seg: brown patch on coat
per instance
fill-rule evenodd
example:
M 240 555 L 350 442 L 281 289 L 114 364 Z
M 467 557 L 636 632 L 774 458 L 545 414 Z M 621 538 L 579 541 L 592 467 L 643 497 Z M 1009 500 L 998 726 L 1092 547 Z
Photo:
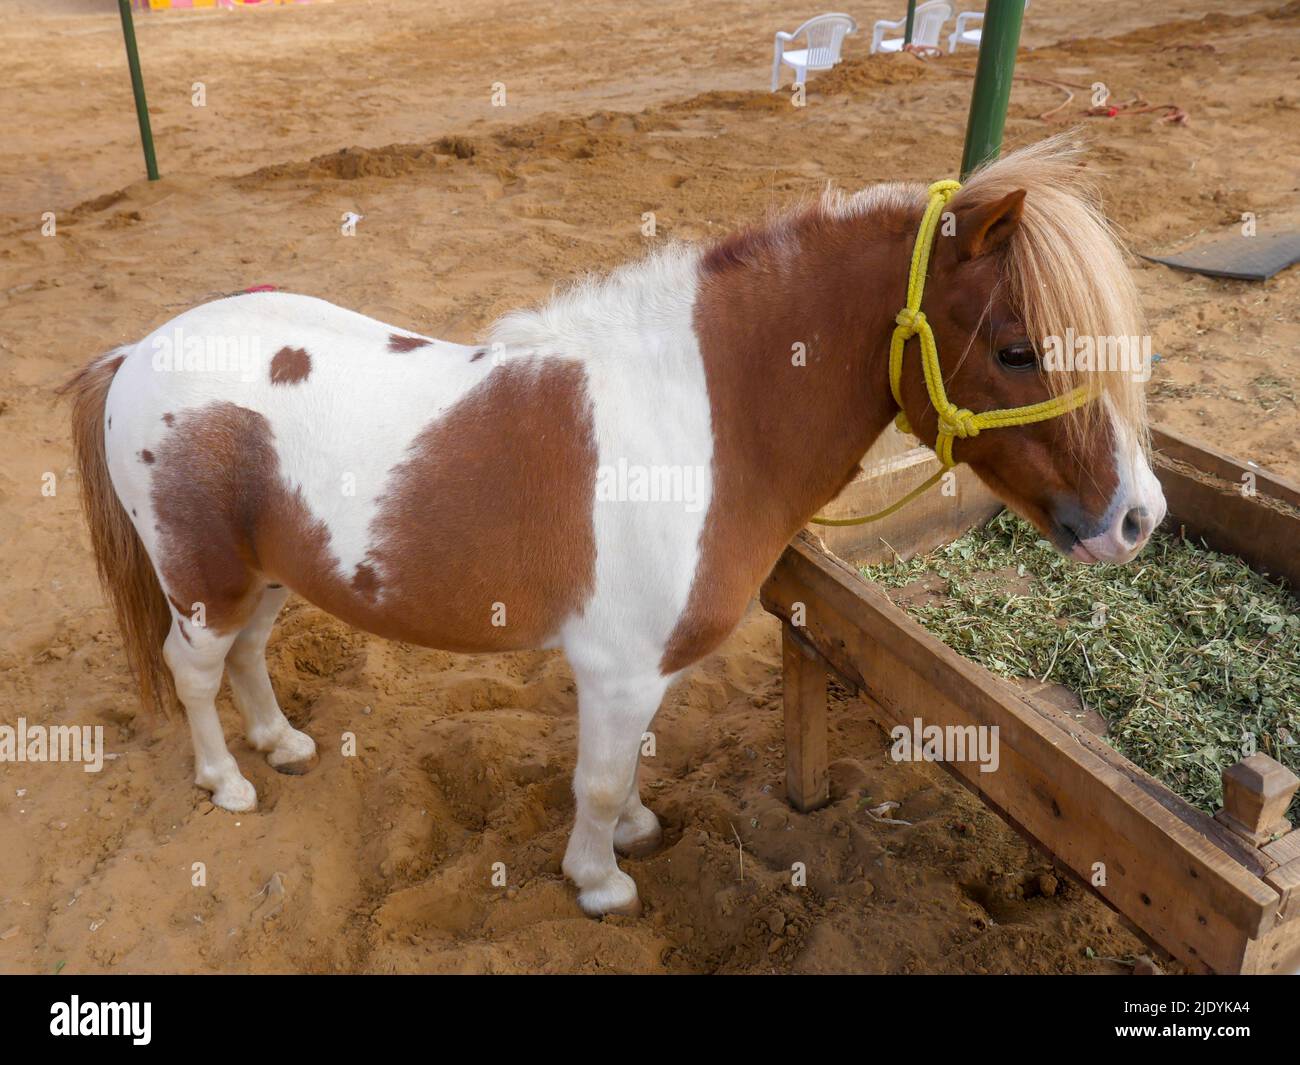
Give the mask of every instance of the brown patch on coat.
M 227 401 L 182 412 L 161 446 L 161 455 L 153 474 L 151 494 L 159 536 L 156 560 L 171 603 L 180 615 L 189 615 L 183 603 L 205 603 L 207 628 L 219 634 L 242 628 L 257 603 L 263 583 L 257 577 L 257 558 L 252 536 L 275 497 L 273 476 L 278 464 L 269 425 L 262 415 Z
M 163 414 L 162 419 L 167 426 L 173 426 L 175 422 L 175 418 L 174 413 L 168 412 Z
M 390 352 L 399 353 L 406 353 L 427 345 L 431 342 L 423 337 L 407 336 L 394 333 L 390 335 L 388 342 L 388 348 Z
M 887 383 L 887 349 L 894 314 L 905 298 L 905 268 L 891 268 L 904 260 L 911 222 L 835 222 L 806 214 L 779 239 L 750 231 L 724 241 L 704 256 L 694 318 L 708 389 L 714 437 L 711 502 L 700 541 L 700 557 L 686 608 L 668 642 L 659 667 L 665 675 L 680 670 L 717 647 L 739 621 L 758 588 L 794 534 L 852 478 L 867 447 L 887 425 L 894 410 Z M 806 346 L 806 366 L 794 365 L 791 352 L 796 342 Z M 782 269 L 763 269 L 762 256 L 781 256 Z M 868 223 L 876 227 L 874 240 L 865 234 Z
M 372 603 L 328 567 L 303 565 L 304 559 L 283 536 L 269 543 L 263 557 L 266 570 L 317 605 L 369 631 L 408 642 L 455 651 L 482 651 L 533 648 L 555 634 L 566 619 L 583 607 L 594 589 L 595 546 L 592 513 L 597 462 L 592 415 L 581 365 L 564 361 L 547 361 L 501 368 L 417 437 L 408 460 L 396 469 L 371 529 L 374 545 L 365 562 L 383 586 Z M 503 608 L 505 625 L 492 624 Z
M 165 581 L 180 599 L 206 603 L 208 628 L 220 633 L 243 626 L 268 581 L 283 584 L 350 624 L 388 638 L 455 651 L 495 651 L 537 647 L 587 602 L 594 587 L 595 547 L 592 512 L 597 463 L 593 421 L 581 365 L 550 360 L 501 368 L 418 436 L 406 461 L 396 469 L 371 530 L 375 548 L 353 575 L 339 572 L 325 524 L 313 518 L 300 492 L 287 487 L 269 424 L 261 414 L 225 402 L 182 413 L 154 474 L 153 499 L 161 535 L 159 561 Z M 498 603 L 504 605 L 506 625 L 493 625 Z
M 187 644 L 193 645 L 193 641 L 189 635 L 187 628 L 183 620 L 177 619 L 177 623 L 180 634 Z
M 155 457 L 151 451 L 147 449 L 145 449 L 140 452 L 140 460 L 146 464 L 153 464 L 155 460 Z
M 292 348 L 285 346 L 273 356 L 270 366 L 270 383 L 275 384 L 295 384 L 306 380 L 311 371 L 311 358 L 304 348 Z

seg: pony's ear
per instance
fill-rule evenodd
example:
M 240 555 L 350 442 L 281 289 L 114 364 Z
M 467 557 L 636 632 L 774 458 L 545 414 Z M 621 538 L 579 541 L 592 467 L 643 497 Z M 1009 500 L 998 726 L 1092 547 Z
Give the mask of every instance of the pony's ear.
M 997 201 L 972 207 L 957 213 L 955 233 L 957 257 L 959 261 L 965 261 L 985 255 L 1001 246 L 1009 239 L 1021 220 L 1026 191 L 1018 188 Z

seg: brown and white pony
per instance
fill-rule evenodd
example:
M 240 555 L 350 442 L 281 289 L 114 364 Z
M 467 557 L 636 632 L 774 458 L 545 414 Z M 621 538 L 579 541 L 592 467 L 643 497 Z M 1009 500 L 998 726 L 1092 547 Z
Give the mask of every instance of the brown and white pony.
M 198 784 L 225 810 L 252 810 L 257 796 L 227 749 L 214 702 L 226 672 L 250 742 L 278 769 L 301 772 L 316 757 L 313 739 L 292 728 L 277 705 L 263 654 L 273 622 L 291 590 L 354 625 L 384 637 L 466 653 L 562 647 L 576 674 L 580 720 L 575 823 L 563 864 L 587 913 L 636 911 L 638 890 L 614 857 L 650 850 L 662 833 L 636 786 L 639 743 L 670 684 L 729 634 L 789 539 L 849 482 L 866 450 L 895 414 L 886 355 L 925 201 L 924 187 L 897 183 L 823 201 L 705 249 L 678 245 L 498 322 L 482 346 L 462 346 L 417 335 L 305 296 L 260 292 L 204 304 L 93 362 L 73 380 L 75 442 L 96 558 L 146 702 L 165 706 L 174 687 L 192 728 Z M 1035 348 L 1048 335 L 1137 335 L 1138 301 L 1122 256 L 1086 190 L 1073 148 L 1052 140 L 1005 157 L 974 176 L 952 200 L 932 256 L 924 308 L 937 338 L 949 396 L 972 411 L 1027 405 L 1086 383 L 1101 397 L 1068 417 L 958 440 L 955 454 L 1064 552 L 1086 561 L 1131 559 L 1165 513 L 1162 494 L 1146 462 L 1142 386 L 1138 376 L 1089 368 L 1047 373 Z M 928 443 L 937 432 L 912 340 L 901 391 L 908 420 Z

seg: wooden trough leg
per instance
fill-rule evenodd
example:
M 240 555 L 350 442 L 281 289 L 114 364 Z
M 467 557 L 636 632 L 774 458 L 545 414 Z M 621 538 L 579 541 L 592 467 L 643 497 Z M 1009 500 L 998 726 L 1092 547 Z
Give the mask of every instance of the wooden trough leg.
M 782 625 L 783 693 L 788 798 L 797 810 L 805 812 L 821 807 L 829 801 L 827 738 L 827 669 L 822 659 L 788 622 Z

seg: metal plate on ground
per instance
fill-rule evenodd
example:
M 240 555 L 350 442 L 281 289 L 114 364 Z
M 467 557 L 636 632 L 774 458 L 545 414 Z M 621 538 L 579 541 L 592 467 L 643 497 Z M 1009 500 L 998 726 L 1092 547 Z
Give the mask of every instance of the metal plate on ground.
M 1145 259 L 1179 269 L 1211 276 L 1246 280 L 1263 281 L 1300 260 L 1300 230 L 1249 237 L 1238 234 L 1167 256 L 1143 255 Z

